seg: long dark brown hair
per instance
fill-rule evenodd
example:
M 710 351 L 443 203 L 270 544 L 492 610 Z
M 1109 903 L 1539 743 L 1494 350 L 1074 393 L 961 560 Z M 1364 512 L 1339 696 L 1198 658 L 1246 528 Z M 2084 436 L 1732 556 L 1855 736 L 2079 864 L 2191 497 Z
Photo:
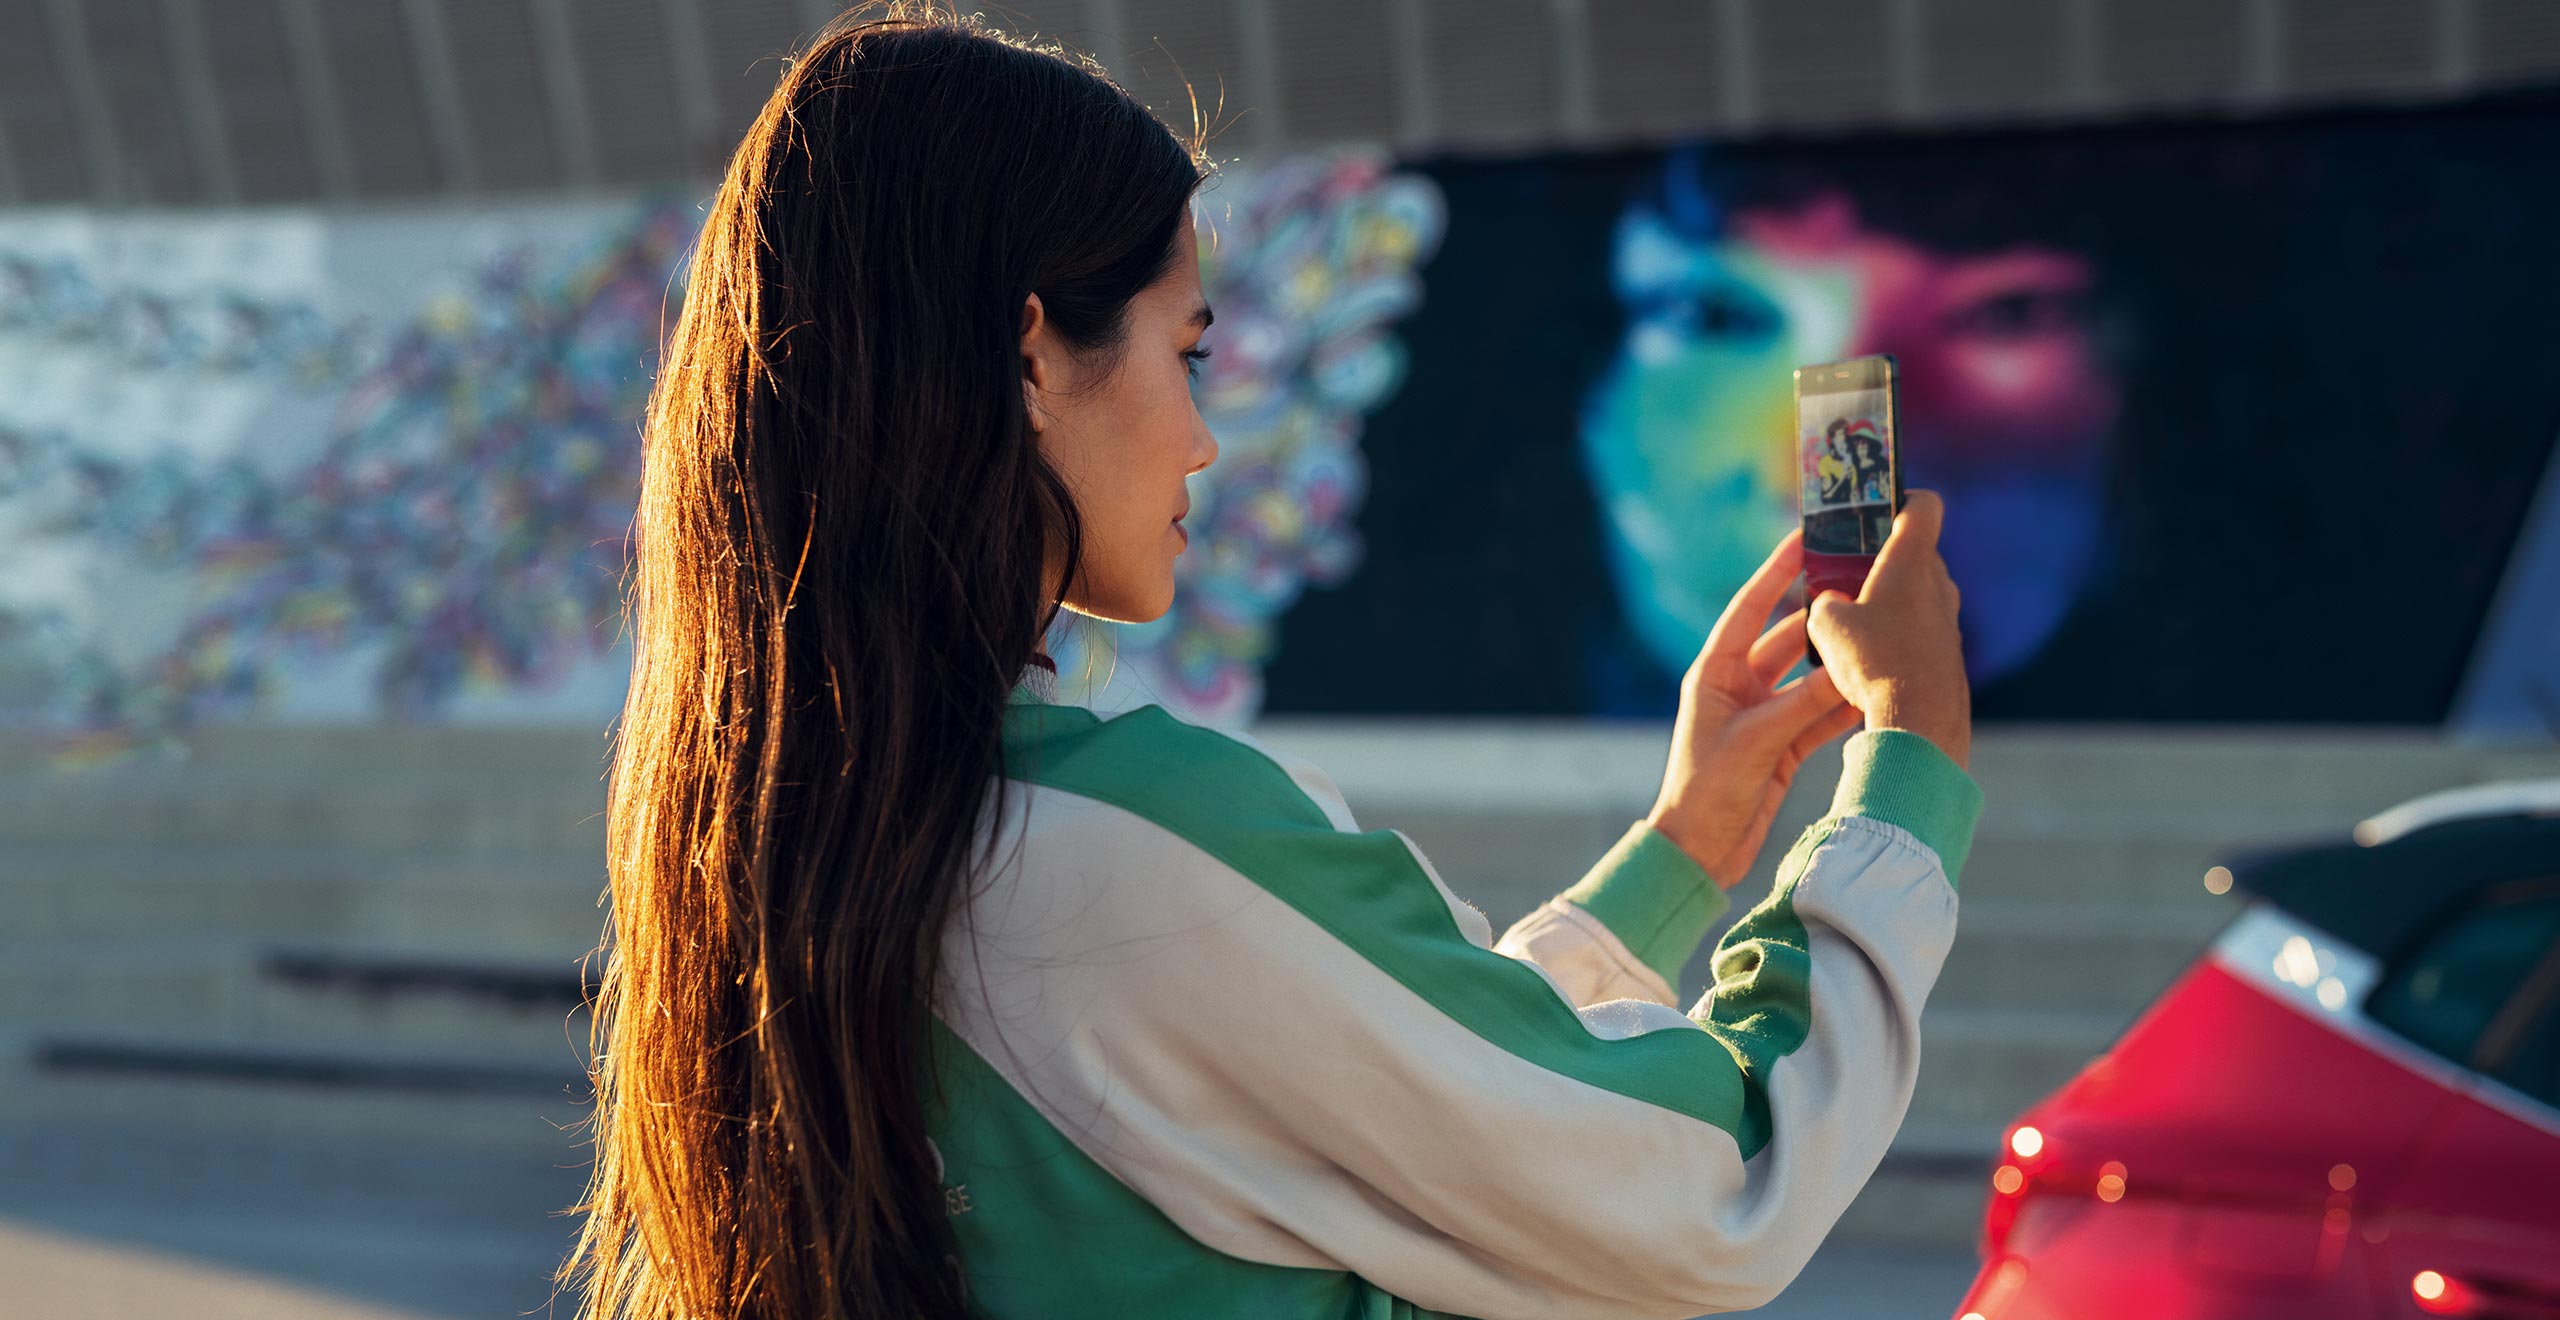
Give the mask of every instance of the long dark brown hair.
M 610 773 L 610 917 L 594 1031 L 595 1159 L 580 1242 L 560 1272 L 595 1320 L 774 1320 L 966 1314 L 954 1243 L 925 1130 L 929 1019 L 942 929 L 957 905 L 1000 763 L 1001 713 L 1082 562 L 1082 532 L 1067 488 L 1037 452 L 1025 412 L 1019 319 L 1032 292 L 1079 357 L 1106 372 L 1119 360 L 1131 297 L 1172 269 L 1192 195 L 1211 169 L 1203 132 L 1183 141 L 1085 56 L 1008 35 L 930 4 L 894 3 L 849 10 L 797 51 L 725 171 L 692 256 L 684 299 L 649 400 L 628 602 L 635 657 Z

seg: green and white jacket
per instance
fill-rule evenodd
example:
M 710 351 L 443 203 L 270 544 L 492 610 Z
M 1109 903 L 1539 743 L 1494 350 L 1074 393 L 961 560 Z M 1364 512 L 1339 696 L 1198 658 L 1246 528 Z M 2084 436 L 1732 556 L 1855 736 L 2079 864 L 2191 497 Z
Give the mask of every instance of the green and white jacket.
M 973 1300 L 990 1317 L 1681 1317 L 1760 1305 L 1789 1283 L 1875 1168 L 1906 1111 L 1919 1063 L 1919 1015 L 1955 932 L 1958 873 L 1983 800 L 1975 782 L 1924 737 L 1892 729 L 1852 736 L 1832 808 L 1786 854 L 1773 890 L 1717 946 L 1713 987 L 1683 1013 L 1674 979 L 1727 902 L 1694 861 L 1640 820 L 1577 882 L 1497 938 L 1399 830 L 1361 829 L 1333 782 L 1313 764 L 1147 705 L 1112 716 L 1045 700 L 1027 678 L 1005 712 L 1005 835 L 948 933 L 927 1115 Z

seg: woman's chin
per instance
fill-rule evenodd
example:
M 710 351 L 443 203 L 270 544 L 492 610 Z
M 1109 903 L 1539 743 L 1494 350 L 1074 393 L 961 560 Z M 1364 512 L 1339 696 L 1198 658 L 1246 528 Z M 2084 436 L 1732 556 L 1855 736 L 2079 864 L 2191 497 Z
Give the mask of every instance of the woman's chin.
M 1108 622 L 1127 624 L 1142 624 L 1154 622 L 1170 612 L 1175 596 L 1175 588 L 1169 564 L 1161 582 L 1148 589 L 1123 591 L 1109 597 L 1066 602 L 1066 608 L 1083 615 Z

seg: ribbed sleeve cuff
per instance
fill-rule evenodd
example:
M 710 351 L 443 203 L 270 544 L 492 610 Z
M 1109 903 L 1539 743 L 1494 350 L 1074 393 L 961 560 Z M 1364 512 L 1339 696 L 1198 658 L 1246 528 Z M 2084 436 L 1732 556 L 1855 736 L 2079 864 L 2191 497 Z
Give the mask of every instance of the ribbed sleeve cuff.
M 1893 824 L 1911 833 L 1937 853 L 1950 884 L 1954 884 L 1967 857 L 1985 798 L 1977 782 L 1925 736 L 1899 728 L 1857 732 L 1843 747 L 1843 767 L 1831 809 L 1834 816 L 1862 816 Z
M 1681 970 L 1730 901 L 1699 864 L 1645 820 L 1638 820 L 1579 881 L 1561 895 L 1603 923 L 1627 948 L 1671 985 L 1677 987 Z

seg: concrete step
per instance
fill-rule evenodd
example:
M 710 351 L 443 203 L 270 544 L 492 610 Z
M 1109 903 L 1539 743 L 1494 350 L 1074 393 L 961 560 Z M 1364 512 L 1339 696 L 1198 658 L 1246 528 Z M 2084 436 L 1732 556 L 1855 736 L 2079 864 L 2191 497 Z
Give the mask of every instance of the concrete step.
M 247 1140 L 436 1143 L 577 1163 L 582 1022 L 557 995 L 561 973 L 595 945 L 603 926 L 605 738 L 584 729 L 209 729 L 189 762 L 56 773 L 0 736 L 0 1033 L 1 1132 L 51 1124 Z M 2359 817 L 2426 790 L 2501 777 L 2560 773 L 2560 753 L 2456 746 L 2422 733 L 1993 729 L 1980 733 L 1973 764 L 1988 804 L 1966 872 L 1958 940 L 1927 1011 L 1920 1085 L 1896 1152 L 1842 1223 L 1842 1235 L 1897 1242 L 1967 1242 L 1977 1227 L 1998 1128 L 2105 1048 L 2236 910 L 2201 885 L 2205 868 L 2234 845 L 2344 832 Z M 1460 727 L 1398 722 L 1256 730 L 1332 772 L 1365 828 L 1405 828 L 1451 885 L 1502 927 L 1572 882 L 1651 804 L 1669 730 L 1566 723 Z M 1829 803 L 1837 747 L 1807 764 L 1733 907 L 1758 902 L 1787 847 Z M 420 965 L 438 960 L 513 965 L 552 993 L 468 990 Z M 279 969 L 271 954 L 317 951 L 338 962 Z
M 1924 1012 L 1921 1065 L 1911 1109 L 1912 1119 L 1941 1127 L 1951 1124 L 2000 1126 L 2074 1076 L 2087 1062 L 2110 1046 L 2139 1011 L 2139 1006 L 2120 1010 L 2033 1009 L 1932 1003 Z
M 2255 830 L 2196 821 L 2161 820 L 2139 825 L 2093 818 L 2052 832 L 2022 830 L 1985 818 L 1958 881 L 1968 908 L 1984 901 L 2027 904 L 2088 903 L 2151 907 L 2205 914 L 2226 908 L 2203 884 L 2206 871 L 2239 849 L 2263 843 L 2314 838 L 2345 840 L 2346 824 L 2326 833 L 2270 816 Z
M 2560 748 L 2459 744 L 2428 730 L 2284 726 L 2006 725 L 1976 729 L 1970 768 L 1992 804 L 2115 811 L 2252 809 L 2366 813 L 2433 788 L 2500 778 L 2560 774 Z M 1641 815 L 1660 785 L 1671 733 L 1668 721 L 1358 719 L 1286 717 L 1263 721 L 1250 731 L 1273 747 L 1312 759 L 1336 781 L 1361 819 L 1413 809 L 1479 810 L 1494 814 L 1526 809 L 1591 809 L 1603 814 Z M 1838 773 L 1840 741 L 1818 750 L 1799 772 L 1797 798 L 1827 797 Z
M 1970 770 L 1991 803 L 2055 813 L 2172 811 L 2208 816 L 2231 811 L 2361 816 L 2437 788 L 2501 778 L 2560 774 L 2560 752 L 2546 745 L 2504 747 L 2453 742 L 2430 730 L 2286 726 L 1996 726 L 1977 731 Z
M 566 1166 L 582 1162 L 583 1123 L 591 1113 L 585 1082 L 571 1068 L 492 1062 L 480 1058 L 278 1046 L 258 1041 L 154 1038 L 124 1032 L 19 1036 L 0 1061 L 0 1131 L 104 1132 L 140 1128 L 175 1136 L 282 1142 L 306 1140 L 326 1146 L 381 1145 L 503 1152 Z
M 187 733 L 185 751 L 167 761 L 145 754 L 119 763 L 61 771 L 51 769 L 47 738 L 20 729 L 0 730 L 0 764 L 39 778 L 58 774 L 87 781 L 269 773 L 289 774 L 336 785 L 381 777 L 387 773 L 475 777 L 511 775 L 534 781 L 600 784 L 611 761 L 607 729 L 476 724 L 292 723 L 226 721 L 203 724 Z
M 0 837 L 28 843 L 75 843 L 106 839 L 185 846 L 254 844 L 337 845 L 394 849 L 507 850 L 602 856 L 605 796 L 592 785 L 491 781 L 414 782 L 397 778 L 340 785 L 279 776 L 263 782 L 226 776 L 189 783 L 94 784 L 73 780 L 23 779 L 0 793 Z
M 565 1236 L 572 1225 L 552 1216 L 574 1202 L 584 1180 L 584 1168 L 559 1168 L 545 1158 L 514 1159 L 445 1149 L 326 1142 L 301 1136 L 279 1141 L 225 1134 L 89 1127 L 74 1131 L 45 1128 L 0 1130 L 0 1219 L 97 1222 L 111 1239 L 127 1237 L 139 1208 L 149 1216 L 247 1217 L 244 1231 L 279 1230 L 278 1212 L 311 1207 L 320 1221 L 351 1213 L 413 1233 L 467 1232 L 485 1227 L 490 1209 L 510 1205 L 531 1208 L 533 1223 L 553 1222 Z M 152 1310 L 116 1314 L 192 1315 Z M 290 1225 L 307 1232 L 318 1225 Z
M 590 1017 L 583 1007 L 590 990 L 573 959 L 506 961 L 399 950 L 318 949 L 270 949 L 260 957 L 253 990 L 234 1028 L 248 1038 L 311 1046 L 347 1042 L 474 1059 L 582 1070 L 588 1057 Z
M 2201 924 L 2230 909 L 2202 884 L 2207 869 L 2243 846 L 2311 837 L 2345 838 L 2354 813 L 2269 810 L 2170 813 L 2087 810 L 2068 817 L 1994 805 L 1981 820 L 1959 882 L 1968 913 L 1985 903 L 2057 905 L 2085 903 L 2182 911 Z M 1482 908 L 1498 930 L 1577 880 L 1641 814 L 1520 810 L 1496 816 L 1478 812 L 1415 809 L 1361 820 L 1364 826 L 1402 828 L 1452 888 Z M 1735 916 L 1765 896 L 1785 853 L 1828 804 L 1791 798 L 1778 817 L 1748 878 L 1730 892 Z
M 250 955 L 246 946 L 232 940 L 195 934 L 97 938 L 0 938 L 0 1031 L 144 1026 L 158 1029 L 211 1030 L 236 1022 L 251 989 Z
M 343 839 L 360 842 L 585 848 L 604 805 L 609 748 L 603 731 L 474 727 L 232 726 L 200 730 L 186 759 L 55 771 L 28 735 L 0 734 L 0 766 L 17 767 L 0 794 L 0 837 L 26 839 L 85 837 Z M 2560 752 L 2457 744 L 2418 730 L 2039 728 L 2006 725 L 1978 732 L 1972 769 L 1990 804 L 1986 825 L 2049 832 L 2094 818 L 2191 820 L 2184 833 L 2257 835 L 2278 818 L 2325 830 L 2424 791 L 2499 777 L 2560 774 Z M 1660 781 L 1668 726 L 1557 721 L 1464 722 L 1276 720 L 1256 727 L 1256 736 L 1314 759 L 1340 783 L 1363 822 L 1392 824 L 1450 810 L 1487 824 L 1521 811 L 1628 821 L 1643 813 Z M 1788 803 L 1797 823 L 1816 815 L 1838 773 L 1837 743 L 1809 760 Z
M 2364 815 L 2434 789 L 2501 778 L 2560 775 L 2560 753 L 2548 748 L 2471 746 L 2421 732 L 2300 729 L 2042 729 L 2006 727 L 1978 731 L 1972 769 L 1987 802 L 1961 882 L 1968 900 L 2156 904 L 2216 911 L 2201 883 L 2205 870 L 2237 847 L 2310 838 L 2341 838 Z M 1454 889 L 1484 909 L 1498 929 L 1574 881 L 1652 802 L 1668 743 L 1655 732 L 1568 723 L 1462 728 L 1402 721 L 1391 731 L 1344 721 L 1286 721 L 1260 732 L 1271 745 L 1316 759 L 1342 787 L 1362 827 L 1404 829 Z M 1747 878 L 1732 894 L 1738 909 L 1758 900 L 1794 839 L 1828 808 L 1839 767 L 1837 744 L 1819 751 L 1801 770 Z
M 2229 898 L 2210 904 L 2165 906 L 2056 902 L 2030 904 L 1967 900 L 1961 907 L 1957 937 L 1931 995 L 1929 1014 L 1964 1005 L 1992 1006 L 2035 1005 L 2043 1008 L 2116 1012 L 2145 1005 L 2200 956 L 2238 907 Z
M 520 1168 L 573 1171 L 585 1163 L 583 1085 L 542 1067 L 378 1051 L 280 1049 L 257 1041 L 172 1041 L 103 1033 L 28 1040 L 17 1067 L 0 1067 L 0 1177 L 40 1181 L 74 1171 L 89 1179 L 136 1171 L 120 1134 L 145 1133 L 169 1159 L 152 1162 L 154 1178 L 181 1164 L 201 1175 L 238 1150 L 296 1152 L 294 1168 L 261 1167 L 261 1176 L 297 1183 L 329 1179 L 367 1150 L 491 1154 Z M 1977 1233 L 2000 1129 L 1996 1124 L 1935 1121 L 1916 1115 L 1905 1123 L 1876 1175 L 1843 1217 L 1833 1235 L 1846 1241 L 1961 1247 Z M 67 1147 L 105 1164 L 85 1170 L 55 1169 Z
M 349 937 L 475 947 L 504 952 L 547 954 L 593 948 L 605 921 L 597 902 L 605 883 L 603 852 L 364 848 L 338 843 L 167 843 L 109 833 L 92 840 L 36 842 L 0 834 L 0 897 L 11 936 L 52 938 L 173 934 Z
M 1907 1167 L 1889 1156 L 1836 1223 L 1830 1240 L 1875 1245 L 1962 1248 L 1978 1241 L 1990 1190 L 1986 1173 L 1976 1175 Z
M 491 743 L 486 765 L 442 768 L 405 760 L 402 739 L 384 739 L 372 764 L 341 765 L 338 758 L 298 761 L 293 739 L 281 736 L 265 758 L 247 763 L 200 756 L 173 765 L 154 762 L 71 771 L 51 769 L 42 761 L 0 761 L 0 838 L 29 843 L 113 840 L 175 844 L 334 844 L 401 849 L 489 849 L 595 852 L 604 839 L 605 786 L 594 770 L 506 759 L 518 742 L 502 737 Z
M 304 1047 L 417 1048 L 487 1059 L 584 1067 L 588 1022 L 576 958 L 506 959 L 478 951 L 350 946 L 268 946 L 242 938 L 159 937 L 0 942 L 0 1028 L 42 1033 L 104 1029 L 161 1033 L 175 1039 L 232 1039 Z

